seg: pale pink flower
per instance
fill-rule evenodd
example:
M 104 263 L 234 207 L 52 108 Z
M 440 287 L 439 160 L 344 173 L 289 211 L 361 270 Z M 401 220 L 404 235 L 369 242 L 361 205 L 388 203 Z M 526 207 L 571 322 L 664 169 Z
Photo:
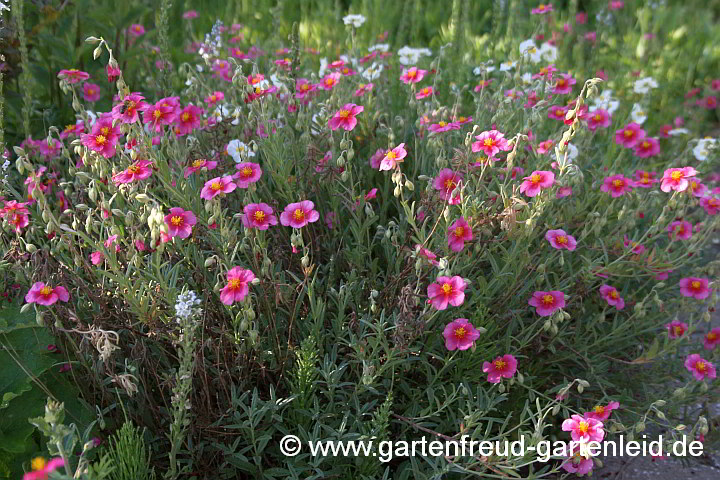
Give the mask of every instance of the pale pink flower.
M 39 305 L 50 306 L 58 301 L 67 302 L 69 299 L 69 293 L 63 286 L 52 287 L 42 282 L 35 282 L 26 295 L 24 300 L 28 303 L 36 303 Z
M 473 237 L 472 230 L 463 217 L 460 217 L 451 224 L 448 230 L 448 244 L 452 251 L 457 252 L 461 251 L 464 247 L 465 242 L 471 241 Z
M 554 248 L 559 249 L 566 249 L 569 251 L 574 251 L 576 247 L 576 240 L 573 236 L 569 235 L 562 229 L 555 230 L 549 230 L 546 233 L 545 238 Z
M 406 145 L 402 143 L 392 149 L 387 151 L 382 159 L 380 163 L 379 170 L 381 171 L 394 169 L 398 163 L 401 163 L 406 156 L 407 152 L 404 147 Z
M 620 405 L 618 401 L 612 401 L 606 406 L 598 405 L 594 407 L 591 411 L 584 414 L 589 418 L 593 418 L 602 422 L 603 422 L 609 418 L 613 410 L 618 409 Z
M 436 281 L 428 286 L 427 291 L 429 301 L 436 310 L 445 310 L 448 305 L 457 306 L 461 305 L 464 301 L 465 296 L 464 291 L 466 287 L 466 283 L 461 276 L 448 277 L 444 276 L 439 276 Z
M 415 67 L 411 67 L 403 70 L 400 80 L 406 84 L 417 83 L 422 80 L 427 72 L 426 70 L 422 70 Z
M 682 168 L 670 168 L 665 170 L 661 182 L 661 190 L 666 193 L 672 190 L 682 192 L 688 188 L 690 179 L 696 175 L 697 171 L 691 167 L 684 167 Z
M 207 200 L 211 200 L 218 195 L 229 193 L 235 190 L 237 186 L 232 180 L 230 176 L 226 175 L 222 177 L 216 177 L 207 181 L 202 188 L 200 197 Z
M 570 432 L 572 440 L 576 442 L 588 442 L 593 441 L 600 442 L 604 437 L 603 423 L 599 420 L 588 417 L 587 412 L 584 416 L 576 415 L 572 415 L 571 418 L 564 420 L 562 424 L 562 430 Z

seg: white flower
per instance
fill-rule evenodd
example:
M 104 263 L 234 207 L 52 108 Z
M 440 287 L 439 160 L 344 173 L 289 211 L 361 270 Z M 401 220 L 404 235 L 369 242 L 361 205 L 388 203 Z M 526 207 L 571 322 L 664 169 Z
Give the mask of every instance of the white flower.
M 197 63 L 196 68 L 197 72 L 203 72 L 204 70 L 202 65 L 198 64 Z
M 229 109 L 227 105 L 223 105 L 221 106 L 217 106 L 213 112 L 212 114 L 217 122 L 220 122 L 229 117 L 229 113 L 230 113 Z
M 504 71 L 506 72 L 514 68 L 517 64 L 517 62 L 508 60 L 509 61 L 503 62 L 500 66 L 500 71 Z
M 642 125 L 647 119 L 647 115 L 643 108 L 639 103 L 635 103 L 631 112 L 631 117 L 632 121 L 640 125 Z
M 285 84 L 278 79 L 277 74 L 273 73 L 270 77 L 273 84 L 276 88 L 281 89 L 285 88 Z
M 677 128 L 668 131 L 668 135 L 673 136 L 688 134 L 690 130 L 683 128 Z
M 399 60 L 402 65 L 412 65 L 416 64 L 419 60 L 421 56 L 428 56 L 432 55 L 432 51 L 426 48 L 413 48 L 406 45 L 398 51 Z
M 592 112 L 599 108 L 607 110 L 611 114 L 616 111 L 620 104 L 620 102 L 612 96 L 613 92 L 611 89 L 606 89 L 601 92 L 601 94 L 594 99 L 593 104 L 589 107 L 589 111 Z
M 579 152 L 577 147 L 571 143 L 568 143 L 566 147 L 567 157 L 567 164 L 573 163 L 571 162 L 578 157 Z M 557 161 L 554 151 L 550 154 L 552 158 Z M 565 152 L 563 152 L 560 157 L 562 159 L 564 158 Z
M 380 75 L 384 68 L 382 64 L 378 64 L 374 62 L 362 72 L 362 76 L 369 81 L 373 81 L 377 79 Z
M 493 72 L 496 68 L 494 66 L 488 65 L 480 65 L 482 66 L 475 67 L 473 70 L 473 74 L 477 76 L 479 76 L 483 74 L 483 72 L 489 73 Z
M 658 83 L 651 77 L 644 77 L 644 78 L 636 80 L 634 84 L 634 92 L 642 94 L 648 93 L 651 89 L 658 88 Z
M 250 157 L 256 156 L 250 147 L 243 142 L 239 140 L 235 139 L 235 140 L 230 141 L 227 147 L 227 152 L 233 159 L 236 163 L 240 163 Z
M 543 43 L 540 49 L 540 55 L 542 60 L 549 63 L 555 62 L 557 58 L 557 47 L 547 42 Z
M 186 319 L 193 315 L 197 315 L 201 313 L 201 309 L 194 307 L 197 305 L 201 304 L 202 300 L 197 298 L 197 296 L 194 291 L 189 291 L 179 295 L 177 298 L 175 307 L 177 319 Z
M 372 46 L 368 47 L 368 51 L 370 52 L 377 51 L 385 53 L 383 52 L 388 52 L 389 50 L 389 44 L 385 43 L 387 44 L 376 44 Z
M 710 155 L 710 151 L 715 147 L 717 143 L 717 139 L 707 137 L 699 140 L 693 149 L 693 153 L 696 159 L 700 161 L 705 161 L 708 157 Z
M 90 127 L 92 127 L 95 123 L 97 119 L 97 115 L 94 112 L 87 110 L 86 111 L 87 116 L 88 114 Z
M 320 59 L 320 65 L 319 74 L 318 72 L 319 77 L 323 77 L 327 71 L 328 61 L 326 57 L 324 57 Z
M 0 0 L 0 18 L 5 10 L 10 11 L 10 7 L 5 4 L 4 1 L 5 0 Z
M 520 43 L 519 50 L 520 48 L 520 54 L 529 58 L 532 63 L 537 63 L 541 61 L 542 57 L 542 52 L 537 46 L 533 39 L 529 39 Z
M 529 87 L 532 83 L 532 74 L 528 72 L 525 72 L 521 77 L 521 81 L 524 87 Z
M 232 113 L 233 121 L 230 123 L 233 125 L 239 125 L 240 121 L 241 108 L 240 107 L 236 107 L 234 111 Z
M 366 19 L 363 15 L 357 14 L 350 14 L 343 17 L 343 21 L 345 25 L 351 25 L 355 27 L 355 28 L 359 28 L 364 22 L 365 24 Z

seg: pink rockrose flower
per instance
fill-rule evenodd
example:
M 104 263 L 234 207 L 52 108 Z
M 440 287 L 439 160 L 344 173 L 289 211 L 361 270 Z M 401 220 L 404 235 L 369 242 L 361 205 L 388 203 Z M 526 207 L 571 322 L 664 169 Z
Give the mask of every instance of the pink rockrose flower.
M 460 125 L 454 122 L 447 122 L 443 120 L 431 125 L 428 129 L 431 133 L 442 133 L 447 131 L 460 129 Z
M 294 228 L 301 228 L 318 220 L 320 216 L 318 212 L 314 208 L 314 202 L 307 200 L 290 204 L 286 206 L 283 212 L 280 216 L 280 223 L 285 226 L 290 226 Z
M 625 248 L 630 247 L 632 250 L 632 252 L 639 255 L 645 252 L 646 248 L 642 245 L 637 242 L 632 241 L 627 235 L 624 235 L 623 243 Z
M 610 286 L 605 284 L 601 286 L 599 290 L 602 297 L 609 305 L 613 306 L 618 310 L 622 310 L 625 305 L 623 297 L 620 296 L 616 288 Z
M 112 110 L 112 118 L 128 124 L 137 122 L 139 119 L 139 113 L 147 108 L 148 104 L 144 101 L 144 97 L 138 93 L 131 93 L 124 98 L 121 103 L 114 106 Z
M 562 73 L 555 81 L 554 87 L 552 91 L 553 94 L 567 94 L 572 92 L 572 86 L 576 84 L 576 81 L 571 75 Z
M 473 342 L 479 338 L 480 332 L 472 325 L 468 319 L 464 318 L 458 318 L 445 326 L 443 333 L 446 348 L 451 351 L 458 350 L 468 350 L 473 344 Z
M 517 370 L 517 360 L 512 354 L 506 354 L 505 355 L 496 357 L 493 361 L 489 362 L 485 361 L 483 364 L 483 372 L 488 373 L 488 381 L 491 383 L 500 383 L 502 378 L 512 378 Z
M 650 188 L 659 181 L 655 177 L 655 172 L 648 172 L 641 170 L 636 170 L 633 185 L 634 187 L 645 188 Z
M 249 185 L 258 181 L 262 174 L 262 170 L 259 164 L 249 162 L 243 162 L 236 165 L 237 172 L 231 176 L 236 182 L 237 186 L 244 189 L 249 187 Z
M 196 218 L 192 211 L 186 211 L 180 207 L 175 207 L 170 209 L 170 213 L 163 218 L 168 227 L 168 236 L 173 237 L 188 238 L 192 232 L 192 228 L 196 223 Z
M 195 10 L 189 10 L 183 13 L 183 18 L 186 19 L 193 19 L 198 17 L 198 12 Z
M 358 97 L 360 97 L 367 93 L 372 91 L 374 87 L 374 85 L 371 81 L 371 83 L 363 84 L 359 84 L 353 95 L 353 96 Z
M 587 116 L 587 125 L 589 130 L 594 132 L 599 127 L 606 128 L 610 126 L 611 121 L 611 117 L 608 111 L 604 109 L 597 109 Z
M 433 87 L 429 86 L 421 89 L 416 93 L 415 98 L 419 100 L 429 97 L 434 93 Z
M 207 181 L 204 185 L 200 195 L 201 199 L 210 200 L 216 197 L 217 195 L 229 193 L 235 190 L 237 186 L 229 175 L 226 175 L 221 177 L 216 177 Z
M 35 303 L 39 305 L 49 306 L 57 302 L 57 301 L 68 302 L 69 298 L 69 292 L 64 287 L 60 286 L 52 287 L 42 282 L 35 282 L 26 295 L 24 300 L 28 303 Z
M 688 189 L 689 193 L 695 197 L 700 198 L 704 197 L 708 191 L 708 187 L 695 178 L 689 179 L 689 185 Z
M 112 180 L 116 185 L 131 183 L 135 181 L 143 180 L 151 176 L 152 172 L 152 163 L 147 160 L 137 160 L 123 171 L 117 174 L 113 175 Z
M 406 156 L 408 152 L 404 149 L 405 145 L 406 144 L 402 143 L 392 149 L 387 151 L 381 161 L 380 160 L 379 170 L 382 171 L 394 169 L 398 163 L 401 163 Z
M 139 37 L 145 34 L 145 29 L 143 25 L 139 24 L 132 24 L 128 29 L 128 34 L 133 37 Z
M 177 136 L 185 135 L 190 133 L 195 129 L 202 127 L 202 120 L 203 108 L 189 104 L 178 113 L 175 119 L 175 126 L 174 130 Z
M 354 129 L 357 123 L 356 115 L 364 111 L 364 107 L 349 103 L 344 105 L 341 109 L 337 111 L 333 117 L 329 119 L 328 124 L 332 131 L 342 128 L 347 131 L 350 131 Z
M 271 207 L 265 203 L 253 203 L 245 206 L 243 210 L 242 222 L 245 227 L 250 229 L 254 228 L 260 230 L 267 230 L 271 226 L 277 225 L 278 221 Z
M 243 301 L 249 292 L 249 285 L 256 277 L 252 271 L 236 266 L 227 272 L 227 285 L 220 291 L 220 299 L 223 304 L 227 305 L 231 305 L 235 302 Z
M 583 416 L 577 415 L 572 415 L 571 418 L 564 420 L 562 424 L 562 430 L 565 431 L 570 432 L 572 440 L 576 442 L 588 442 L 592 441 L 601 442 L 605 434 L 602 421 L 589 417 L 587 413 Z
M 697 354 L 691 354 L 685 360 L 684 364 L 688 371 L 690 371 L 697 380 L 704 380 L 705 378 L 714 379 L 716 378 L 716 369 L 714 365 Z
M 531 10 L 531 14 L 536 15 L 546 14 L 552 12 L 553 8 L 552 4 L 541 4 L 537 7 Z
M 416 254 L 428 260 L 430 264 L 436 266 L 440 264 L 437 260 L 437 255 L 431 251 L 423 247 L 419 244 L 416 244 L 415 248 Z
M 209 161 L 205 159 L 197 159 L 192 162 L 190 166 L 186 167 L 184 175 L 184 178 L 187 178 L 194 173 L 199 170 L 204 169 L 208 171 L 215 169 L 217 166 L 217 161 Z
M 566 249 L 569 251 L 574 251 L 576 247 L 576 240 L 573 236 L 569 235 L 562 229 L 558 229 L 556 230 L 549 230 L 546 232 L 545 239 L 550 243 L 553 248 L 560 249 Z
M 319 88 L 326 90 L 332 90 L 339 81 L 342 75 L 336 71 L 332 73 L 328 74 L 323 78 L 319 84 Z
M 65 460 L 61 457 L 57 457 L 47 461 L 42 457 L 36 457 L 32 459 L 31 464 L 32 471 L 28 472 L 23 475 L 23 480 L 48 480 L 49 474 L 66 465 Z M 61 369 L 61 373 L 70 369 L 71 368 Z M 70 366 L 70 364 L 66 364 L 64 365 Z
M 464 218 L 460 217 L 451 224 L 448 230 L 448 244 L 451 250 L 455 252 L 463 251 L 465 242 L 469 242 L 473 239 L 472 230 Z
M 585 414 L 588 418 L 592 418 L 598 420 L 602 422 L 606 421 L 610 416 L 613 410 L 619 409 L 620 404 L 616 401 L 612 401 L 606 406 L 598 405 L 594 407 L 591 411 Z
M 590 474 L 594 466 L 593 459 L 587 454 L 583 454 L 580 444 L 570 444 L 568 449 L 566 445 L 565 451 L 570 453 L 565 461 L 561 465 L 564 470 L 575 475 L 580 476 Z
M 508 151 L 512 148 L 504 137 L 504 134 L 496 130 L 492 130 L 488 131 L 485 131 L 474 138 L 478 141 L 472 143 L 472 151 L 475 152 L 483 151 L 487 157 L 493 157 L 501 151 Z
M 448 168 L 444 168 L 439 172 L 438 176 L 433 179 L 433 188 L 441 193 L 441 197 L 451 205 L 460 203 L 460 196 L 452 197 L 452 193 L 463 179 L 463 174 L 459 172 L 454 172 Z
M 550 187 L 554 184 L 555 176 L 553 172 L 547 171 L 534 171 L 531 175 L 523 178 L 523 181 L 520 187 L 520 192 L 523 193 L 529 197 L 533 197 L 539 194 L 542 190 Z
M 465 296 L 464 291 L 467 285 L 463 278 L 459 276 L 448 277 L 444 276 L 439 276 L 435 282 L 430 284 L 427 289 L 427 293 L 429 298 L 429 302 L 436 310 L 445 310 L 448 305 L 455 306 L 461 305 L 464 301 Z
M 689 186 L 690 179 L 696 175 L 697 171 L 692 167 L 684 167 L 682 168 L 670 168 L 665 170 L 661 182 L 661 190 L 666 193 L 672 191 L 670 190 L 681 192 L 685 191 Z
M 720 342 L 720 327 L 715 327 L 709 332 L 705 335 L 704 340 L 704 348 L 708 350 L 713 350 Z
M 646 137 L 639 142 L 635 145 L 634 150 L 635 155 L 641 158 L 645 158 L 653 156 L 660 154 L 660 145 L 658 139 L 654 138 Z
M 75 69 L 64 69 L 58 73 L 57 77 L 64 80 L 69 84 L 75 84 L 89 79 L 90 75 L 86 72 Z
M 720 199 L 713 197 L 704 197 L 700 200 L 700 204 L 705 210 L 708 215 L 716 215 L 720 210 Z
M 564 186 L 566 187 L 559 187 L 556 193 L 556 198 L 563 198 L 572 195 L 572 188 L 568 186 Z
M 569 108 L 556 105 L 551 105 L 548 110 L 548 118 L 561 121 L 565 122 L 564 121 Z
M 689 328 L 687 323 L 678 321 L 679 320 L 675 320 L 667 324 L 664 325 L 668 331 L 668 338 L 673 339 L 681 338 Z
M 626 193 L 631 192 L 634 183 L 631 179 L 627 178 L 620 174 L 619 174 L 604 178 L 603 184 L 600 188 L 601 191 L 608 193 L 614 198 L 624 195 Z
M 645 138 L 646 134 L 639 124 L 632 122 L 625 127 L 615 131 L 615 140 L 616 144 L 629 148 L 634 148 L 641 140 Z
M 687 221 L 674 221 L 669 225 L 667 229 L 669 238 L 672 240 L 689 240 L 692 236 L 693 227 L 691 223 Z
M 95 102 L 99 100 L 101 91 L 99 86 L 95 84 L 91 83 L 83 83 L 83 97 L 85 101 L 90 102 Z
M 426 70 L 419 69 L 416 67 L 411 67 L 407 69 L 404 69 L 399 79 L 406 84 L 412 84 L 420 82 L 424 77 L 427 72 Z
M 540 316 L 544 317 L 552 315 L 555 312 L 565 307 L 565 302 L 564 293 L 561 291 L 535 291 L 528 301 L 528 304 L 536 308 L 536 313 Z
M 681 294 L 685 297 L 691 297 L 700 300 L 706 299 L 712 291 L 709 287 L 709 278 L 689 277 L 681 279 L 679 283 Z

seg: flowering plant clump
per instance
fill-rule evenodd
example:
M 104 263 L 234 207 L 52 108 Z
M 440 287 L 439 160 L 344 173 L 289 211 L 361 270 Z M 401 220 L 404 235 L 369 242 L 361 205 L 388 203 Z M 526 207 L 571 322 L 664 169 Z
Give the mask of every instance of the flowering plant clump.
M 52 66 L 52 72 L 0 105 L 2 168 L 0 175 L 0 359 L 3 363 L 0 438 L 11 430 L 17 444 L 0 447 L 0 472 L 10 457 L 20 477 L 106 478 L 111 472 L 160 472 L 170 480 L 211 472 L 218 478 L 432 478 L 436 477 L 549 478 L 564 474 L 591 475 L 597 463 L 579 448 L 569 448 L 540 463 L 538 454 L 378 459 L 286 455 L 279 439 L 294 434 L 302 445 L 328 439 L 408 439 L 421 433 L 446 440 L 472 435 L 500 441 L 565 439 L 584 443 L 637 435 L 651 425 L 667 433 L 666 440 L 702 437 L 709 446 L 715 432 L 705 407 L 716 397 L 720 328 L 713 324 L 720 266 L 711 247 L 720 226 L 720 149 L 716 137 L 719 60 L 702 34 L 719 28 L 688 28 L 685 20 L 707 21 L 683 5 L 642 6 L 640 2 L 573 2 L 569 10 L 562 3 L 484 2 L 391 2 L 380 9 L 378 2 L 299 2 L 296 10 L 284 2 L 223 5 L 220 19 L 204 22 L 214 9 L 181 12 L 163 0 L 154 20 L 120 3 L 112 40 L 94 35 L 75 53 L 83 12 L 67 19 L 74 32 L 45 59 L 46 45 L 28 50 L 22 22 L 18 27 L 22 78 Z M 420 28 L 441 12 L 448 27 Z M 147 429 L 144 435 L 119 428 L 127 423 Z M 50 77 L 55 82 L 46 99 L 40 91 Z M 72 414 L 73 427 L 63 425 L 63 409 Z M 105 436 L 123 434 L 125 441 L 102 441 Z M 474 23 L 491 29 L 476 38 Z M 254 18 L 257 22 L 238 24 L 232 18 Z M 51 439 L 41 442 L 33 427 Z

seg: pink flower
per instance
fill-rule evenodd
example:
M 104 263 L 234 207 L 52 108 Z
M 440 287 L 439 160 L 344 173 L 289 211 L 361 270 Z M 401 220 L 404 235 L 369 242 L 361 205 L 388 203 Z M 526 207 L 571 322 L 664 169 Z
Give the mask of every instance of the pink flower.
M 562 424 L 562 431 L 570 431 L 572 440 L 576 442 L 587 442 L 594 441 L 601 442 L 605 433 L 603 427 L 603 423 L 599 420 L 589 417 L 587 413 L 583 416 L 577 415 L 572 415 L 571 418 L 564 420 Z
M 599 127 L 605 128 L 609 127 L 611 121 L 611 117 L 608 111 L 604 109 L 596 109 L 592 114 L 588 116 L 587 123 L 589 130 L 594 132 Z
M 179 104 L 174 100 L 178 97 L 174 97 L 171 99 L 167 98 L 159 101 L 152 105 L 147 106 L 143 113 L 143 123 L 151 125 L 155 132 L 160 133 L 163 125 L 171 125 L 176 121 L 179 108 Z
M 200 197 L 207 200 L 210 200 L 220 194 L 229 193 L 235 190 L 237 186 L 232 180 L 230 176 L 226 175 L 222 177 L 216 177 L 207 181 L 201 191 Z
M 704 197 L 708 190 L 707 186 L 703 184 L 699 181 L 693 178 L 689 182 L 689 193 L 696 197 L 700 198 Z
M 271 207 L 265 203 L 253 203 L 245 206 L 243 210 L 242 220 L 243 224 L 246 228 L 255 228 L 259 230 L 267 230 L 272 225 L 277 225 L 277 219 L 275 216 Z
M 149 105 L 144 101 L 144 97 L 137 93 L 131 93 L 124 98 L 120 104 L 114 106 L 112 110 L 112 118 L 119 120 L 125 123 L 136 123 L 139 119 L 139 111 L 145 110 Z
M 391 150 L 387 151 L 381 161 L 379 166 L 379 170 L 381 171 L 394 169 L 398 163 L 401 163 L 406 156 L 407 152 L 404 147 L 405 143 L 402 143 L 397 146 Z
M 594 31 L 589 32 L 585 33 L 584 38 L 586 40 L 592 43 L 594 43 L 595 42 L 597 38 L 597 33 Z
M 558 229 L 556 230 L 550 230 L 546 233 L 545 238 L 553 247 L 557 249 L 561 249 L 565 248 L 569 251 L 574 251 L 576 247 L 576 240 L 573 236 L 569 235 L 563 230 Z
M 487 157 L 493 157 L 501 151 L 507 151 L 512 149 L 508 142 L 504 137 L 504 134 L 496 130 L 491 130 L 489 131 L 485 131 L 474 138 L 478 141 L 472 143 L 472 151 L 476 153 L 482 150 Z
M 429 301 L 436 310 L 445 310 L 448 305 L 457 306 L 461 305 L 464 301 L 465 296 L 464 291 L 466 287 L 466 282 L 459 276 L 447 277 L 441 276 L 436 278 L 436 282 L 429 285 L 427 291 Z
M 660 153 L 660 146 L 659 142 L 657 138 L 651 138 L 647 137 L 635 145 L 635 155 L 641 158 L 645 158 L 657 155 Z
M 262 170 L 259 165 L 251 162 L 244 162 L 236 165 L 237 172 L 231 176 L 236 180 L 237 186 L 240 188 L 248 188 L 250 184 L 258 181 L 262 174 Z
M 689 324 L 675 320 L 665 325 L 665 326 L 668 331 L 668 337 L 671 339 L 676 339 L 682 337 L 688 329 L 688 325 Z
M 320 215 L 314 208 L 314 202 L 307 200 L 290 204 L 286 206 L 283 212 L 280 216 L 280 223 L 285 226 L 290 226 L 294 228 L 301 228 L 318 220 Z
M 572 86 L 576 84 L 576 80 L 570 75 L 562 73 L 555 82 L 554 87 L 552 91 L 553 94 L 567 94 L 572 92 Z
M 527 303 L 531 306 L 536 307 L 536 313 L 540 316 L 544 317 L 552 315 L 556 311 L 565 307 L 564 293 L 561 291 L 535 291 Z
M 651 188 L 655 182 L 659 181 L 655 177 L 655 172 L 648 172 L 641 170 L 636 170 L 635 175 L 635 180 L 633 183 L 633 187 L 647 188 Z
M 544 189 L 551 187 L 554 183 L 555 177 L 554 173 L 549 171 L 535 171 L 530 176 L 522 178 L 524 179 L 520 187 L 520 192 L 523 193 L 529 197 L 533 197 L 539 194 Z
M 491 383 L 500 383 L 502 378 L 512 378 L 517 370 L 517 360 L 512 354 L 506 354 L 505 355 L 496 357 L 492 362 L 485 361 L 483 364 L 483 372 L 488 373 L 488 381 Z
M 417 255 L 426 258 L 431 264 L 436 266 L 439 264 L 436 260 L 438 256 L 431 251 L 423 247 L 419 244 L 416 244 L 415 248 Z
M 472 230 L 463 217 L 460 217 L 450 225 L 448 232 L 448 244 L 452 251 L 457 252 L 461 251 L 464 247 L 464 243 L 473 239 Z
M 212 93 L 212 94 L 205 98 L 205 102 L 210 106 L 214 105 L 218 102 L 224 100 L 225 97 L 223 92 L 219 91 L 216 91 Z
M 369 84 L 359 84 L 353 95 L 353 96 L 358 97 L 360 97 L 369 92 L 373 90 L 375 84 L 371 83 L 367 83 Z
M 125 184 L 145 179 L 149 177 L 152 173 L 151 162 L 144 160 L 138 160 L 126 168 L 123 172 L 113 175 L 112 180 L 116 185 Z
M 177 236 L 184 239 L 190 236 L 192 232 L 192 226 L 196 224 L 196 218 L 192 211 L 185 211 L 185 210 L 179 207 L 170 208 L 170 213 L 164 217 L 165 222 L 168 226 L 168 233 L 171 238 Z
M 566 471 L 574 474 L 578 476 L 582 476 L 590 473 L 594 466 L 593 459 L 588 455 L 583 453 L 579 444 L 570 444 L 570 448 L 565 448 L 564 451 L 570 453 L 566 461 L 561 464 L 562 468 Z
M 616 288 L 610 286 L 605 284 L 600 287 L 600 294 L 606 301 L 609 305 L 613 306 L 618 310 L 622 310 L 625 305 L 624 300 L 619 294 Z
M 697 380 L 702 380 L 706 377 L 712 379 L 716 379 L 716 370 L 714 365 L 710 362 L 704 359 L 697 354 L 690 354 L 684 362 L 686 368 L 690 371 Z
M 556 193 L 556 198 L 563 198 L 572 195 L 572 188 L 568 186 L 564 187 L 559 187 Z
M 65 462 L 62 457 L 58 457 L 51 459 L 48 463 L 43 457 L 34 457 L 31 462 L 32 471 L 28 472 L 23 475 L 23 480 L 47 480 L 50 473 L 61 467 L 65 466 Z
M 531 10 L 531 14 L 535 15 L 544 14 L 548 13 L 553 11 L 553 7 L 552 4 L 540 4 L 538 7 Z
M 539 154 L 545 154 L 549 152 L 554 142 L 552 142 L 554 141 L 549 139 L 538 144 L 536 151 Z
M 674 221 L 669 225 L 667 229 L 669 238 L 672 240 L 686 240 L 692 238 L 692 232 L 693 228 L 691 223 L 687 221 Z
M 226 286 L 221 290 L 220 297 L 221 302 L 226 305 L 231 305 L 236 301 L 240 302 L 246 297 L 249 292 L 249 283 L 253 281 L 256 277 L 252 271 L 236 266 L 227 272 L 227 278 L 228 282 Z
M 458 184 L 463 178 L 462 172 L 454 172 L 448 168 L 444 168 L 439 172 L 438 176 L 433 179 L 433 186 L 435 190 L 440 191 L 444 200 L 451 204 L 456 204 L 460 203 L 460 196 L 454 197 L 451 196 L 452 192 L 457 188 Z
M 620 174 L 619 174 L 604 178 L 603 184 L 600 189 L 601 191 L 610 193 L 613 198 L 621 196 L 628 192 L 632 191 L 632 186 L 634 182 Z
M 365 196 L 364 198 L 366 202 L 376 198 L 378 189 L 376 188 L 372 188 Z
M 191 10 L 184 12 L 183 17 L 185 19 L 193 19 L 198 17 L 198 14 L 196 10 Z
M 109 63 L 106 68 L 106 72 L 108 81 L 110 83 L 114 82 L 121 74 L 122 73 L 120 69 L 116 67 L 112 67 Z
M 679 283 L 681 294 L 686 297 L 692 297 L 699 300 L 702 300 L 708 297 L 712 291 L 709 287 L 709 281 L 707 278 L 691 277 L 688 277 L 681 279 Z
M 417 83 L 422 80 L 427 72 L 426 70 L 422 70 L 415 67 L 411 67 L 408 69 L 404 69 L 400 79 L 402 81 L 406 84 Z
M 548 118 L 563 121 L 565 120 L 565 116 L 568 110 L 568 107 L 563 107 L 556 105 L 552 105 L 548 110 Z
M 202 124 L 202 118 L 203 108 L 189 104 L 178 113 L 175 119 L 175 133 L 180 136 L 191 133 L 195 129 L 200 128 Z
M 57 74 L 58 78 L 63 79 L 69 84 L 75 84 L 88 79 L 91 76 L 86 72 L 75 69 L 64 69 Z
M 437 124 L 433 124 L 429 127 L 429 131 L 436 133 L 440 133 L 452 130 L 460 129 L 460 125 L 458 123 L 452 122 L 439 121 Z
M 603 422 L 609 418 L 613 410 L 618 409 L 620 405 L 618 401 L 612 401 L 606 406 L 598 405 L 591 411 L 585 414 L 588 418 L 592 418 Z
M 720 341 L 720 327 L 715 327 L 708 332 L 704 338 L 704 348 L 708 350 L 714 349 Z
M 697 171 L 691 167 L 685 167 L 681 168 L 672 168 L 666 169 L 661 180 L 661 190 L 666 193 L 672 190 L 682 192 L 688 188 L 689 184 L 689 179 L 697 174 Z
M 63 286 L 52 287 L 42 282 L 35 282 L 25 297 L 25 301 L 28 303 L 36 303 L 39 305 L 49 306 L 55 303 L 59 300 L 66 303 L 69 299 L 69 293 Z
M 700 200 L 700 204 L 705 210 L 708 215 L 716 215 L 720 210 L 720 200 L 714 197 L 704 197 Z
M 184 178 L 188 178 L 192 174 L 197 171 L 201 169 L 211 170 L 215 169 L 217 165 L 217 161 L 210 161 L 203 159 L 195 159 L 191 165 L 187 167 L 184 174 Z
M 636 242 L 630 240 L 630 238 L 626 235 L 624 235 L 624 247 L 630 247 L 632 248 L 632 252 L 639 255 L 643 253 L 645 251 L 645 247 L 642 245 Z
M 364 111 L 364 106 L 357 106 L 356 104 L 348 103 L 343 106 L 328 122 L 329 127 L 334 131 L 341 127 L 346 131 L 350 131 L 354 129 L 357 123 L 356 115 Z
M 332 90 L 337 83 L 338 83 L 340 78 L 341 78 L 341 74 L 337 72 L 332 72 L 334 73 L 327 74 L 322 80 L 319 85 L 320 88 L 324 90 Z
M 458 318 L 445 326 L 443 333 L 446 348 L 451 351 L 456 350 L 466 350 L 470 348 L 475 340 L 480 337 L 480 332 L 465 318 Z
M 706 109 L 712 110 L 716 109 L 718 104 L 717 99 L 715 96 L 709 96 L 703 99 L 697 100 L 696 105 L 702 107 Z
M 627 148 L 634 148 L 646 135 L 644 130 L 637 123 L 631 122 L 625 127 L 616 131 L 615 138 L 616 144 L 621 145 Z
M 336 213 L 331 211 L 326 214 L 324 218 L 328 229 L 333 229 L 334 227 L 334 223 L 336 220 Z M 293 253 L 295 253 L 296 247 L 293 246 Z
M 423 99 L 428 97 L 432 95 L 433 93 L 433 87 L 427 87 L 423 88 L 415 94 L 416 99 Z
M 113 121 L 109 115 L 98 119 L 94 125 L 90 134 L 81 134 L 81 142 L 90 149 L 101 154 L 106 158 L 113 157 L 116 151 L 115 147 L 120 135 L 118 128 L 112 125 Z
M 373 169 L 378 170 L 380 167 L 381 162 L 385 156 L 385 150 L 381 149 L 377 149 L 376 151 L 371 157 L 369 161 L 370 167 Z
M 309 94 L 317 89 L 319 85 L 309 83 L 307 79 L 303 78 L 299 78 L 296 83 L 295 96 L 298 99 L 305 99 Z
M 576 14 L 576 24 L 585 24 L 587 21 L 588 17 L 587 13 L 582 12 Z
M 85 83 L 83 86 L 83 96 L 86 101 L 91 102 L 95 102 L 100 99 L 100 88 L 98 85 L 90 83 Z
M 143 25 L 139 24 L 132 24 L 128 29 L 128 33 L 133 37 L 137 37 L 141 36 L 145 33 L 145 29 Z
M 624 6 L 624 1 L 620 0 L 613 0 L 609 2 L 609 9 L 611 10 L 615 10 L 622 9 Z

